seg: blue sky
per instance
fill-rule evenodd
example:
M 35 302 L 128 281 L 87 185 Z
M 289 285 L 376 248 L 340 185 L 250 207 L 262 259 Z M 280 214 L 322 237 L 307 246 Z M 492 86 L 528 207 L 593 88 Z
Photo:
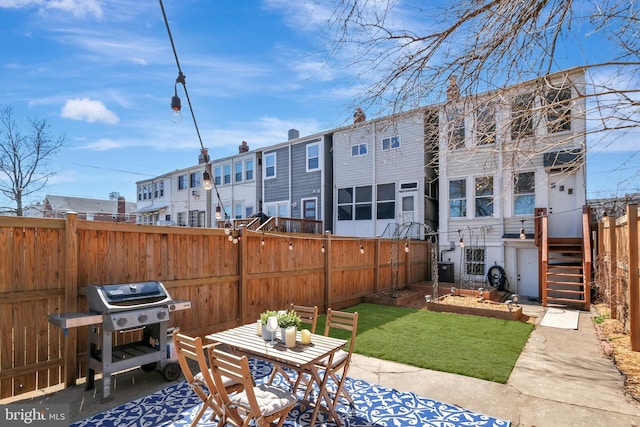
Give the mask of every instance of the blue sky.
M 26 118 L 47 119 L 54 135 L 65 135 L 66 145 L 47 167 L 57 173 L 37 199 L 42 200 L 46 194 L 107 198 L 110 192 L 118 192 L 131 202 L 135 200 L 135 182 L 197 164 L 200 146 L 191 117 L 185 107 L 180 122 L 172 122 L 170 102 L 178 72 L 158 0 L 0 0 L 0 107 L 10 106 L 19 125 L 26 129 Z M 374 79 L 351 69 L 348 51 L 329 58 L 329 41 L 323 30 L 331 12 L 310 0 L 163 0 L 202 139 L 213 159 L 233 155 L 243 139 L 253 149 L 286 141 L 288 129 L 297 128 L 302 136 L 349 124 L 359 91 Z M 640 191 L 640 158 L 635 137 L 623 136 L 600 144 L 589 153 L 588 197 L 597 197 Z M 180 86 L 177 91 L 186 108 L 186 98 Z

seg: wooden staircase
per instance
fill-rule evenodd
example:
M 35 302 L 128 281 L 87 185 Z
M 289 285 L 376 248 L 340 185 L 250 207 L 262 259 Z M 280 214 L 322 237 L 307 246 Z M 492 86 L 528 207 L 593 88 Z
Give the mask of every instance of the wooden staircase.
M 547 215 L 541 218 L 541 239 L 542 253 L 541 260 L 542 284 L 542 303 L 544 307 L 550 304 L 577 305 L 586 310 L 590 308 L 591 264 L 590 221 L 590 209 L 586 206 L 583 210 L 583 237 L 547 237 Z

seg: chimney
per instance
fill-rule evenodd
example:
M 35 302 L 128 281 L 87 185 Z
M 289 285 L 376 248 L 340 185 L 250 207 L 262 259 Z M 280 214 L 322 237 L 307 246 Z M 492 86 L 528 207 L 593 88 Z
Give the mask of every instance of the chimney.
M 358 123 L 363 122 L 366 120 L 366 116 L 362 109 L 361 108 L 357 108 L 354 112 L 353 116 L 354 122 L 354 123 Z
M 209 160 L 208 149 L 206 148 L 202 148 L 198 160 L 199 164 L 208 163 L 210 159 Z
M 451 76 L 449 79 L 449 85 L 446 91 L 447 96 L 447 100 L 454 100 L 458 99 L 460 95 L 459 88 L 457 84 L 457 80 L 456 76 Z
M 239 153 L 244 153 L 249 151 L 249 147 L 246 141 L 242 141 L 240 146 L 239 147 Z
M 117 211 L 118 215 L 117 216 L 116 222 L 120 222 L 125 220 L 126 209 L 125 204 L 125 198 L 121 196 L 117 199 L 118 206 L 117 204 Z
M 299 131 L 296 129 L 289 129 L 288 134 L 288 140 L 298 139 L 300 136 Z

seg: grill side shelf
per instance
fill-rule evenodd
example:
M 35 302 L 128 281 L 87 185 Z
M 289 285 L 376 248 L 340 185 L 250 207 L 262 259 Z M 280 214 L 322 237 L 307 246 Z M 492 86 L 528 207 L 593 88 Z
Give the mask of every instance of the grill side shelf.
M 63 329 L 99 324 L 103 322 L 103 315 L 98 313 L 90 312 L 81 312 L 77 313 L 55 314 L 49 314 L 49 322 Z

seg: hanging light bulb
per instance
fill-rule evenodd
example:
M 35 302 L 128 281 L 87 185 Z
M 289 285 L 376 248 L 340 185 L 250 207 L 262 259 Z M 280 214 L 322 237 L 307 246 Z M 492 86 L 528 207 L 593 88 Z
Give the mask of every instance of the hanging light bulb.
M 204 190 L 208 190 L 207 191 L 212 189 L 212 183 L 211 178 L 209 173 L 205 168 L 205 171 L 203 173 L 203 186 Z
M 409 246 L 408 242 L 409 241 L 405 242 L 404 247 L 404 252 L 407 253 L 409 252 Z
M 522 224 L 519 235 L 519 237 L 521 240 L 525 240 L 526 238 L 526 236 L 524 228 L 524 220 L 521 220 Z
M 261 242 L 261 246 L 264 246 L 265 244 L 264 236 L 263 238 L 262 236 Z
M 324 242 L 321 247 L 321 252 L 324 253 L 325 253 L 325 247 Z
M 461 237 L 459 241 L 459 244 L 460 248 L 464 248 L 465 246 L 465 244 L 462 237 Z
M 360 243 L 360 249 L 359 247 L 360 254 L 364 254 L 365 250 L 364 251 L 364 247 L 362 243 Z
M 221 212 L 221 208 L 219 204 L 216 208 L 215 213 L 215 218 L 216 220 L 220 220 L 222 216 Z
M 293 250 L 293 245 L 291 241 L 289 243 L 289 250 Z

